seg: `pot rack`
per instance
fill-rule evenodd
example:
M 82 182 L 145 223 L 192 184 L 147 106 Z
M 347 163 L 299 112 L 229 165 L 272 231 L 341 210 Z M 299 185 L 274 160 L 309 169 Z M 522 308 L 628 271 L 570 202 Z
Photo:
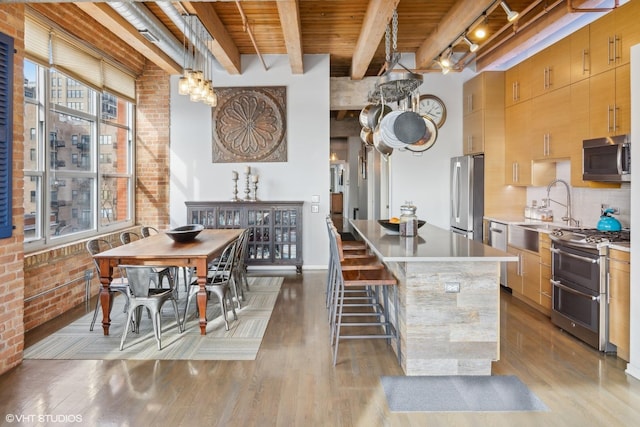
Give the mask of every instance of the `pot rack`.
M 397 51 L 397 33 L 398 19 L 397 10 L 394 10 L 391 23 L 387 25 L 385 36 L 385 72 L 378 80 L 374 88 L 368 95 L 369 102 L 378 103 L 384 100 L 388 102 L 394 102 L 410 97 L 423 82 L 423 76 L 412 72 L 406 67 L 399 62 L 401 56 Z M 395 71 L 394 68 L 397 64 L 405 70 L 403 71 Z M 391 46 L 391 38 L 393 42 L 393 46 Z

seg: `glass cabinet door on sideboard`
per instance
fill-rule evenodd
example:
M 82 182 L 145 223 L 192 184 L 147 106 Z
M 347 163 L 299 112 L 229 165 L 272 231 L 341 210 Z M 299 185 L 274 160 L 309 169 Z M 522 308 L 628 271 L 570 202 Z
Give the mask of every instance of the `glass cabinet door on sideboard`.
M 187 201 L 187 219 L 192 223 L 201 224 L 208 228 L 246 228 L 250 229 L 246 264 L 253 265 L 295 265 L 299 273 L 302 266 L 302 212 L 303 202 L 296 201 L 292 202 L 203 202 Z

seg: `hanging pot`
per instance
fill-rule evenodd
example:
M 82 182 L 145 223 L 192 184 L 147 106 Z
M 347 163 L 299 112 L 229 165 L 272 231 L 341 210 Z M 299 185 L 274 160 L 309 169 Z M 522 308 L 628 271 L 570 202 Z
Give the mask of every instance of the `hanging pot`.
M 381 154 L 386 157 L 392 154 L 393 150 L 394 149 L 385 144 L 382 138 L 380 127 L 378 125 L 373 132 L 373 141 L 375 149 Z
M 364 143 L 369 146 L 373 146 L 373 130 L 362 127 L 360 134 L 360 137 L 363 142 Z
M 395 137 L 400 141 L 406 144 L 414 144 L 423 138 L 427 129 L 425 121 L 421 115 L 413 111 L 404 111 L 395 119 L 393 126 Z
M 391 112 L 382 118 L 379 126 L 382 139 L 387 146 L 391 148 L 405 148 L 406 144 L 398 139 L 395 134 L 394 129 L 394 124 L 396 120 L 404 111 L 397 110 Z
M 414 143 L 406 146 L 407 150 L 414 152 L 423 152 L 427 150 L 432 147 L 435 143 L 438 135 L 438 130 L 437 126 L 433 120 L 426 115 L 422 115 L 425 125 L 426 130 L 424 134 L 421 139 Z
M 381 104 L 367 104 L 361 111 L 359 117 L 359 121 L 361 126 L 366 129 L 371 130 L 375 128 L 378 124 L 380 119 L 390 112 L 391 112 L 391 108 L 389 106 Z

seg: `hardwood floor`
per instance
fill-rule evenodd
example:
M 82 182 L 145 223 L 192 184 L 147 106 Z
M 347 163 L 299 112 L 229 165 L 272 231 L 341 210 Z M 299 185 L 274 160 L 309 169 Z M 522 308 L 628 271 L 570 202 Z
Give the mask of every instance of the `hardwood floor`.
M 551 325 L 549 320 L 503 292 L 501 298 L 501 360 L 493 365 L 493 374 L 518 376 L 550 408 L 549 412 L 456 413 L 390 413 L 379 381 L 380 375 L 402 375 L 395 356 L 382 339 L 341 342 L 338 366 L 333 367 L 324 302 L 325 272 L 306 272 L 302 275 L 287 274 L 256 361 L 57 361 L 25 360 L 22 365 L 0 376 L 0 409 L 4 415 L 49 416 L 49 425 L 134 426 L 390 426 L 626 426 L 640 425 L 640 381 L 624 374 L 625 363 L 614 356 L 601 354 Z M 83 306 L 27 334 L 27 346 L 87 311 Z M 48 425 L 34 422 L 12 423 L 16 425 Z M 81 422 L 71 423 L 72 416 L 81 417 Z M 10 425 L 8 417 L 2 425 Z

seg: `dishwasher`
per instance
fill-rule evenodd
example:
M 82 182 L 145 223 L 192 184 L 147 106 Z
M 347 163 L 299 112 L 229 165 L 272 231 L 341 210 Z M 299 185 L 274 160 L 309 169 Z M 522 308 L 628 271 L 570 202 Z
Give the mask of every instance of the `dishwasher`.
M 489 226 L 489 245 L 492 247 L 507 252 L 507 236 L 508 228 L 507 224 L 494 221 L 490 221 Z M 508 287 L 507 280 L 507 266 L 506 262 L 500 262 L 500 285 Z

